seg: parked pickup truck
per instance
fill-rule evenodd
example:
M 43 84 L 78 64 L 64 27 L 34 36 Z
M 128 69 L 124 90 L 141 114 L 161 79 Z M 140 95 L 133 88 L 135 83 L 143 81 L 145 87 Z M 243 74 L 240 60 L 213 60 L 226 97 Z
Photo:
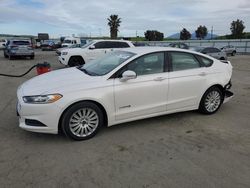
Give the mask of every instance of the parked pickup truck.
M 71 67 L 74 66 L 82 65 L 103 55 L 115 49 L 122 48 L 127 48 L 134 47 L 133 43 L 129 41 L 121 40 L 94 40 L 79 48 L 69 48 L 61 51 L 61 53 L 59 57 L 58 55 L 59 62 L 65 65 L 67 65 Z

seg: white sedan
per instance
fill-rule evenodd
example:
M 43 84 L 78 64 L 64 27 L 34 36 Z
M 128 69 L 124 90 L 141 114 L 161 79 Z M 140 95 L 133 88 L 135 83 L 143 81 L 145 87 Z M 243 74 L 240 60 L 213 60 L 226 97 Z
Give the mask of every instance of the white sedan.
M 141 47 L 137 48 L 130 48 L 120 51 L 114 51 L 97 60 L 93 61 L 82 66 L 58 70 L 35 77 L 21 85 L 18 89 L 17 94 L 18 98 L 17 111 L 19 118 L 19 126 L 24 129 L 29 131 L 56 134 L 61 128 L 67 136 L 76 140 L 84 140 L 93 137 L 98 131 L 101 126 L 110 126 L 125 122 L 183 111 L 196 110 L 206 114 L 213 114 L 219 109 L 222 103 L 227 101 L 234 95 L 229 90 L 231 86 L 232 67 L 229 61 L 222 62 L 211 57 L 203 54 L 191 51 L 173 48 L 151 47 Z

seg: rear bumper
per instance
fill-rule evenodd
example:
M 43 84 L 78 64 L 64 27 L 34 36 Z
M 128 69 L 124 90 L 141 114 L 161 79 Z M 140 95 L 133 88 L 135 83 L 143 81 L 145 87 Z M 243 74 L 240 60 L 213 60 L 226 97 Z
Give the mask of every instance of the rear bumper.
M 234 93 L 228 90 L 231 89 L 232 86 L 231 79 L 228 84 L 225 85 L 224 90 L 224 99 L 223 103 L 225 103 L 232 99 L 234 95 Z
M 24 52 L 14 52 L 16 53 L 10 52 L 9 55 L 13 57 L 22 56 L 34 56 L 34 52 L 26 52 L 28 53 Z
M 233 92 L 226 90 L 225 93 L 224 99 L 223 103 L 225 103 L 231 100 L 233 97 L 234 96 Z

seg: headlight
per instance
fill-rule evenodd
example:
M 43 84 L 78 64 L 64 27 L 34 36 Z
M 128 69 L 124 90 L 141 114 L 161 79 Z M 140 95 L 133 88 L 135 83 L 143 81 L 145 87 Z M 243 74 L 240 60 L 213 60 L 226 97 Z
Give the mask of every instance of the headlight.
M 67 53 L 69 52 L 63 52 L 60 54 L 65 55 L 69 54 Z
M 39 104 L 43 104 L 52 103 L 60 99 L 61 97 L 62 99 L 62 95 L 58 94 L 50 94 L 48 95 L 43 95 L 29 96 L 25 96 L 23 97 L 23 101 L 26 103 Z

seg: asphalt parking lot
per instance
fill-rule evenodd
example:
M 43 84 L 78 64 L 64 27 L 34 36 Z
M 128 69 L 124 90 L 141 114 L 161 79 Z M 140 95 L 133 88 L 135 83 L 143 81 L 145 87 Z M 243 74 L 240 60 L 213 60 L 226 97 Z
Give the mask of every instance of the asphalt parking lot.
M 81 142 L 72 141 L 61 135 L 52 135 L 27 132 L 19 128 L 15 110 L 16 102 L 16 90 L 21 83 L 36 75 L 35 70 L 22 78 L 12 78 L 0 77 L 0 187 L 116 187 L 134 187 L 138 188 L 155 187 L 196 187 L 200 188 L 213 187 L 237 188 L 242 187 L 250 187 L 250 56 L 243 55 L 228 58 L 234 66 L 234 70 L 232 79 L 235 96 L 232 101 L 223 105 L 217 113 L 209 116 L 200 114 L 194 111 L 174 114 L 133 122 L 102 129 L 93 139 Z M 54 52 L 44 52 L 37 50 L 35 60 L 24 59 L 10 60 L 4 58 L 0 51 L 0 73 L 11 74 L 20 74 L 26 71 L 32 65 L 46 61 L 50 62 L 53 70 L 64 67 L 57 62 L 57 57 Z

